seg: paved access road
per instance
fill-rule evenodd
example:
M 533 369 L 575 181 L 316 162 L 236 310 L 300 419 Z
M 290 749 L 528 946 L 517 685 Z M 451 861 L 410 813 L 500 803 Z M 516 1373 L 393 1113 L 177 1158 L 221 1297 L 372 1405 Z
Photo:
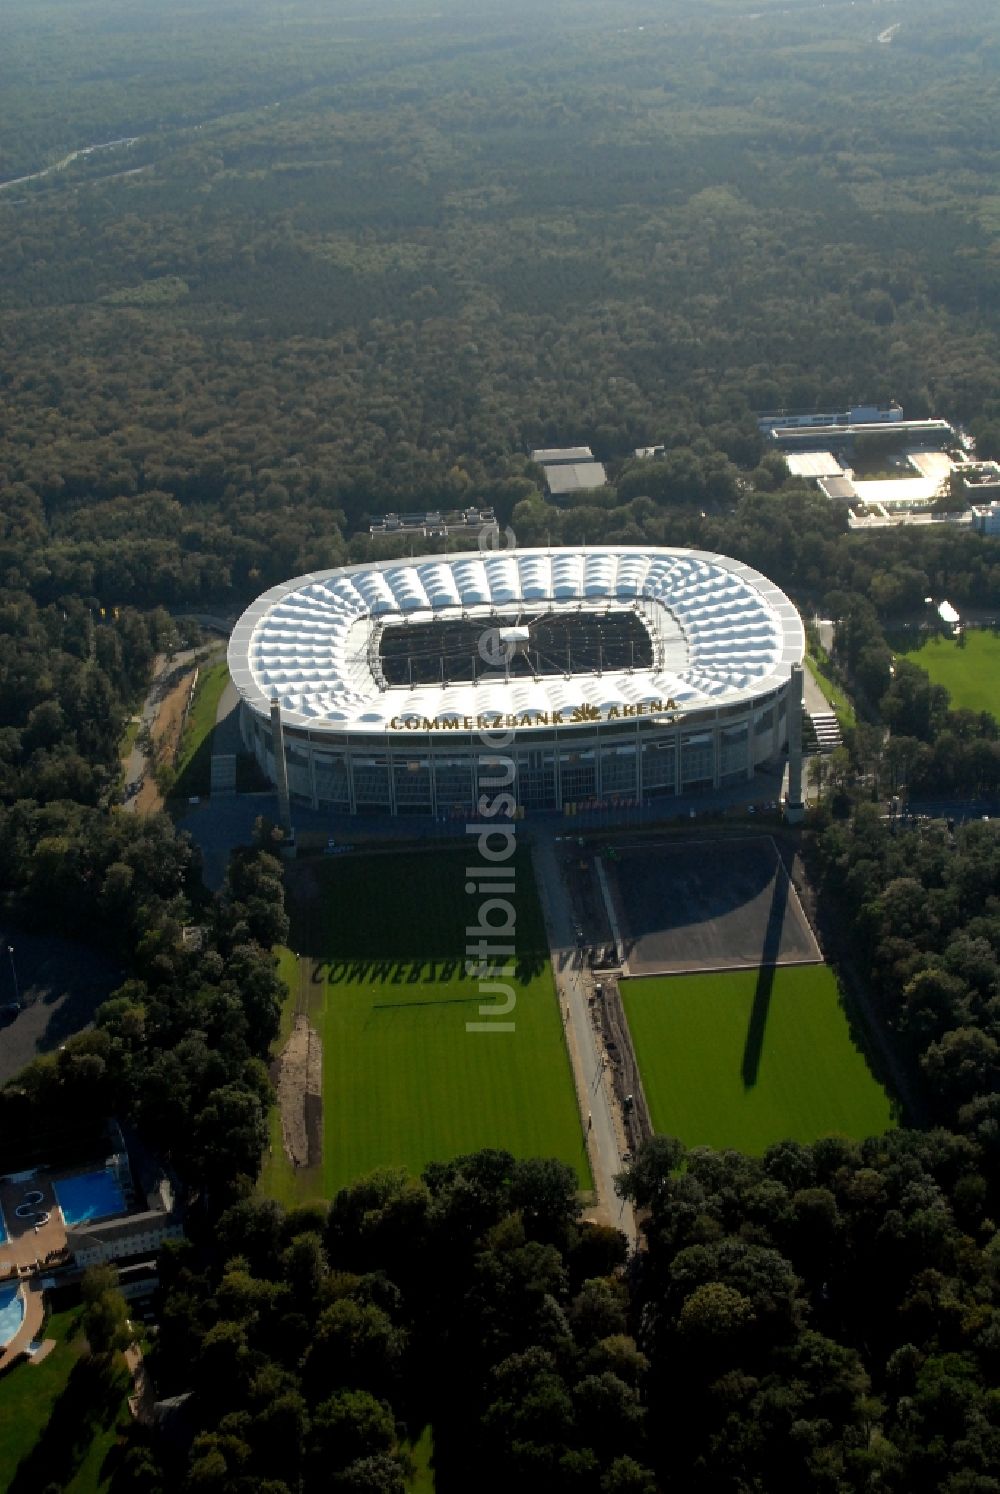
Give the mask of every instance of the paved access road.
M 532 843 L 532 858 L 544 916 L 560 1010 L 565 1015 L 568 1006 L 569 1044 L 584 1130 L 589 1130 L 590 1158 L 599 1208 L 608 1221 L 622 1230 L 633 1250 L 637 1246 L 637 1232 L 632 1205 L 616 1196 L 613 1177 L 624 1169 L 610 1080 L 603 1070 L 603 1056 L 591 1018 L 588 1000 L 591 985 L 578 956 L 574 911 L 564 876 L 560 852 L 551 833 L 539 832 Z

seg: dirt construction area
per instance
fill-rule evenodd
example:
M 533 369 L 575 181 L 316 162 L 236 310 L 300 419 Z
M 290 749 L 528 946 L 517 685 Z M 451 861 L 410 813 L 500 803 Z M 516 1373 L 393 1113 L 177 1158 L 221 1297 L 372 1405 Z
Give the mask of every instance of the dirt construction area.
M 150 733 L 153 749 L 152 758 L 156 761 L 173 765 L 180 743 L 186 712 L 197 676 L 197 669 L 190 668 L 166 677 L 163 683 L 163 693 Z M 145 814 L 162 810 L 163 801 L 150 769 L 146 771 L 136 799 L 136 808 Z
M 320 1164 L 322 1145 L 322 1044 L 318 1035 L 304 1015 L 298 1014 L 288 1042 L 274 1066 L 274 1076 L 280 1114 L 284 1151 L 295 1168 L 315 1167 Z
M 617 923 L 628 973 L 633 976 L 822 962 L 823 957 L 773 839 L 763 838 L 667 842 L 639 847 L 613 847 L 602 858 L 613 914 Z

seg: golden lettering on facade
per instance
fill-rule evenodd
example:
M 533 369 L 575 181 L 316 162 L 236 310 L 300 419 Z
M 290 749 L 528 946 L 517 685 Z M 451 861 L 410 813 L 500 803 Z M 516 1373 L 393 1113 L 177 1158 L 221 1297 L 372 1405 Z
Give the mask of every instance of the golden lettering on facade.
M 573 708 L 567 721 L 562 710 L 526 712 L 519 714 L 482 714 L 475 717 L 441 717 L 393 716 L 388 723 L 389 731 L 418 730 L 428 732 L 441 730 L 498 731 L 505 729 L 530 729 L 542 726 L 590 724 L 649 716 L 662 716 L 679 710 L 678 702 L 672 697 L 665 700 L 655 699 L 633 705 L 609 706 L 602 712 L 598 707 L 587 704 Z

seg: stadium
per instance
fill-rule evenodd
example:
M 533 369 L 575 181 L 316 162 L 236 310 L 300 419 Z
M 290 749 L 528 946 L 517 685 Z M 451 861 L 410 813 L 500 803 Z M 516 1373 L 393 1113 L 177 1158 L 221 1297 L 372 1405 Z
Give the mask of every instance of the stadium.
M 283 797 L 346 814 L 458 816 L 496 795 L 497 767 L 488 759 L 499 749 L 517 765 L 511 790 L 520 812 L 637 803 L 745 782 L 751 797 L 756 769 L 776 766 L 787 746 L 790 757 L 789 808 L 799 803 L 802 623 L 790 600 L 759 572 L 728 558 L 690 549 L 603 547 L 485 551 L 370 563 L 300 576 L 265 592 L 239 619 L 229 643 L 229 670 L 241 697 L 242 740 Z

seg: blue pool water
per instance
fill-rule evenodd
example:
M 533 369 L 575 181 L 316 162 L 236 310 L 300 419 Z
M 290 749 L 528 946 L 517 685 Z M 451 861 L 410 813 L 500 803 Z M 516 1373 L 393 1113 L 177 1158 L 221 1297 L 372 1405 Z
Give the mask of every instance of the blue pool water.
M 19 1286 L 16 1284 L 12 1286 L 0 1287 L 0 1350 L 15 1336 L 23 1321 L 25 1309 Z
M 87 1223 L 128 1212 L 125 1201 L 117 1182 L 110 1172 L 102 1170 L 97 1172 L 75 1176 L 53 1183 L 53 1188 L 66 1225 L 71 1226 Z

